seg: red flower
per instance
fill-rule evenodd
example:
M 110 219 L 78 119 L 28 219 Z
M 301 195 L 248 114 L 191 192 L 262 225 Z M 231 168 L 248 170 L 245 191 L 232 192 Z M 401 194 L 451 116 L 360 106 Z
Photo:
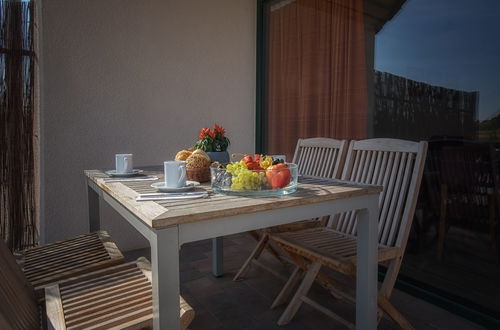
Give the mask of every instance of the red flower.
M 224 136 L 225 132 L 224 128 L 216 124 L 214 124 L 214 129 L 213 127 L 214 133 L 217 133 L 221 135 L 222 136 Z
M 195 148 L 210 152 L 226 151 L 231 141 L 225 136 L 225 132 L 224 128 L 214 123 L 213 129 L 207 128 L 203 128 L 199 131 L 198 140 L 195 145 Z
M 202 128 L 200 131 L 198 138 L 201 139 L 205 138 L 207 136 L 211 136 L 211 133 L 209 128 Z

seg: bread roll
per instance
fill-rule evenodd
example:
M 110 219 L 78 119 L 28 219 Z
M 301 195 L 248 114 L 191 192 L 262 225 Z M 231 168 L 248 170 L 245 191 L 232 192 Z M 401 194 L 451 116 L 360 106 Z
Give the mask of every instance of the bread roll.
M 193 153 L 193 154 L 186 159 L 186 167 L 189 168 L 199 168 L 208 167 L 211 162 L 209 157 L 208 159 L 202 155 Z
M 197 149 L 191 154 L 195 155 L 199 155 L 205 158 L 210 161 L 211 161 L 211 160 L 207 153 L 204 151 L 200 149 Z
M 176 154 L 175 159 L 177 161 L 185 161 L 190 155 L 191 157 L 192 152 L 188 150 L 181 150 Z

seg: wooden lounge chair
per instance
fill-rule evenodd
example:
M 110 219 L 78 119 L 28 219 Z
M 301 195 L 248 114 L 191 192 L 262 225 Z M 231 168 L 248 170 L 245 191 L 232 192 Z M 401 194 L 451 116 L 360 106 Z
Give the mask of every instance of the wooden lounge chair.
M 3 241 L 0 240 L 0 329 L 83 329 L 101 328 L 128 329 L 152 328 L 152 297 L 150 264 L 146 259 L 140 258 L 135 262 L 114 266 L 71 278 L 35 291 L 26 278 Z M 194 317 L 194 311 L 180 296 L 180 317 L 181 329 L 186 329 Z
M 33 287 L 38 288 L 71 277 L 125 262 L 124 257 L 105 231 L 100 231 L 92 233 L 81 235 L 68 240 L 60 241 L 39 246 L 22 251 L 16 255 L 18 263 L 22 268 L 26 277 Z
M 378 304 L 380 309 L 387 314 L 403 328 L 413 328 L 389 301 L 400 267 L 412 222 L 419 190 L 427 148 L 427 142 L 420 143 L 391 139 L 372 139 L 351 142 L 344 169 L 342 179 L 356 182 L 380 185 L 384 188 L 380 198 L 378 262 L 387 264 L 387 271 L 378 296 Z M 300 280 L 301 273 L 305 272 L 305 276 L 294 296 L 279 320 L 280 325 L 289 323 L 304 301 L 352 329 L 354 325 L 307 297 L 307 293 L 320 272 L 321 265 L 355 278 L 356 274 L 356 213 L 351 211 L 338 216 L 337 215 L 330 227 L 309 229 L 300 231 L 276 234 L 271 234 L 270 238 L 291 254 L 298 265 L 274 303 L 273 307 L 283 304 L 291 293 L 295 284 Z M 323 277 L 317 282 L 332 292 L 334 284 Z M 354 299 L 343 292 L 336 290 L 333 296 L 346 298 L 354 303 Z
M 347 141 L 327 138 L 311 138 L 307 139 L 299 139 L 296 148 L 292 162 L 298 165 L 299 175 L 315 176 L 325 178 L 336 178 L 340 177 L 347 147 Z M 232 280 L 234 281 L 240 280 L 246 273 L 249 269 L 252 263 L 262 268 L 267 270 L 276 276 L 282 278 L 280 274 L 258 261 L 258 259 L 266 248 L 279 260 L 284 263 L 282 255 L 270 244 L 268 232 L 276 232 L 291 231 L 314 227 L 326 224 L 327 218 L 321 219 L 312 219 L 265 229 L 259 232 L 253 231 L 250 233 L 258 242 L 254 249 Z

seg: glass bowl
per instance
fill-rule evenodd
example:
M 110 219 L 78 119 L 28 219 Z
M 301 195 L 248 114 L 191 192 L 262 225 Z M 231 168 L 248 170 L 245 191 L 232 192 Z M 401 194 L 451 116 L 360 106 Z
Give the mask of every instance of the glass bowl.
M 221 193 L 229 195 L 252 196 L 271 196 L 291 194 L 296 191 L 297 187 L 298 173 L 298 165 L 291 163 L 286 163 L 287 167 L 285 168 L 262 170 L 251 170 L 245 169 L 241 170 L 237 170 L 213 166 L 211 168 L 211 186 L 213 191 L 217 193 Z

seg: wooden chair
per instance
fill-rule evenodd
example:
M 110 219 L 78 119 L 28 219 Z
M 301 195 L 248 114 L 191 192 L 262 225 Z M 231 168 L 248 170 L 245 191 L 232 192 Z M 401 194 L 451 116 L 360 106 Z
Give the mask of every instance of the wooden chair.
M 152 328 L 152 300 L 150 264 L 146 259 L 140 258 L 135 262 L 121 264 L 71 278 L 35 291 L 23 273 L 3 241 L 0 239 L 0 329 L 38 329 L 42 328 L 55 329 L 87 329 L 100 328 L 129 329 Z M 194 311 L 180 296 L 180 317 L 181 329 L 186 329 L 194 317 Z
M 298 165 L 299 175 L 315 176 L 326 178 L 338 178 L 342 170 L 342 166 L 347 148 L 347 141 L 327 138 L 311 138 L 307 139 L 299 139 L 297 143 L 295 153 L 292 162 Z M 232 280 L 237 281 L 243 277 L 249 269 L 252 263 L 262 268 L 267 270 L 276 276 L 285 280 L 282 275 L 258 261 L 263 251 L 267 248 L 280 262 L 284 262 L 283 257 L 270 243 L 268 233 L 275 232 L 291 231 L 324 225 L 326 220 L 310 219 L 290 224 L 272 227 L 261 230 L 260 234 L 255 231 L 250 232 L 251 236 L 258 241 L 257 245 Z
M 438 244 L 437 251 L 438 259 L 442 259 L 444 251 L 446 232 L 450 226 L 459 226 L 475 232 L 488 231 L 495 260 L 498 261 L 497 236 L 498 193 L 499 189 L 498 176 L 498 170 L 494 161 L 496 152 L 492 144 L 464 141 L 461 146 L 444 146 L 440 151 L 440 214 L 438 228 Z
M 22 268 L 26 277 L 33 287 L 38 288 L 71 277 L 114 265 L 120 264 L 125 262 L 124 257 L 105 231 L 100 231 L 92 233 L 78 236 L 72 239 L 46 244 L 22 251 L 16 255 L 18 263 Z
M 400 267 L 412 222 L 419 190 L 427 148 L 427 142 L 420 143 L 391 139 L 371 139 L 360 141 L 351 141 L 343 173 L 342 179 L 355 182 L 380 185 L 384 188 L 380 198 L 378 261 L 386 263 L 388 268 L 378 296 L 378 307 L 404 328 L 413 328 L 389 301 Z M 309 229 L 300 231 L 270 235 L 279 245 L 291 254 L 298 266 L 274 302 L 273 307 L 283 304 L 291 293 L 294 286 L 300 279 L 301 273 L 305 271 L 305 275 L 297 291 L 277 323 L 281 325 L 289 323 L 303 302 L 305 302 L 350 327 L 354 325 L 307 297 L 307 293 L 320 272 L 321 265 L 337 271 L 355 277 L 356 273 L 356 213 L 352 211 L 335 217 L 330 227 Z M 323 278 L 318 282 L 332 292 L 334 283 Z M 334 296 L 346 298 L 354 303 L 354 299 L 343 292 L 334 289 Z

